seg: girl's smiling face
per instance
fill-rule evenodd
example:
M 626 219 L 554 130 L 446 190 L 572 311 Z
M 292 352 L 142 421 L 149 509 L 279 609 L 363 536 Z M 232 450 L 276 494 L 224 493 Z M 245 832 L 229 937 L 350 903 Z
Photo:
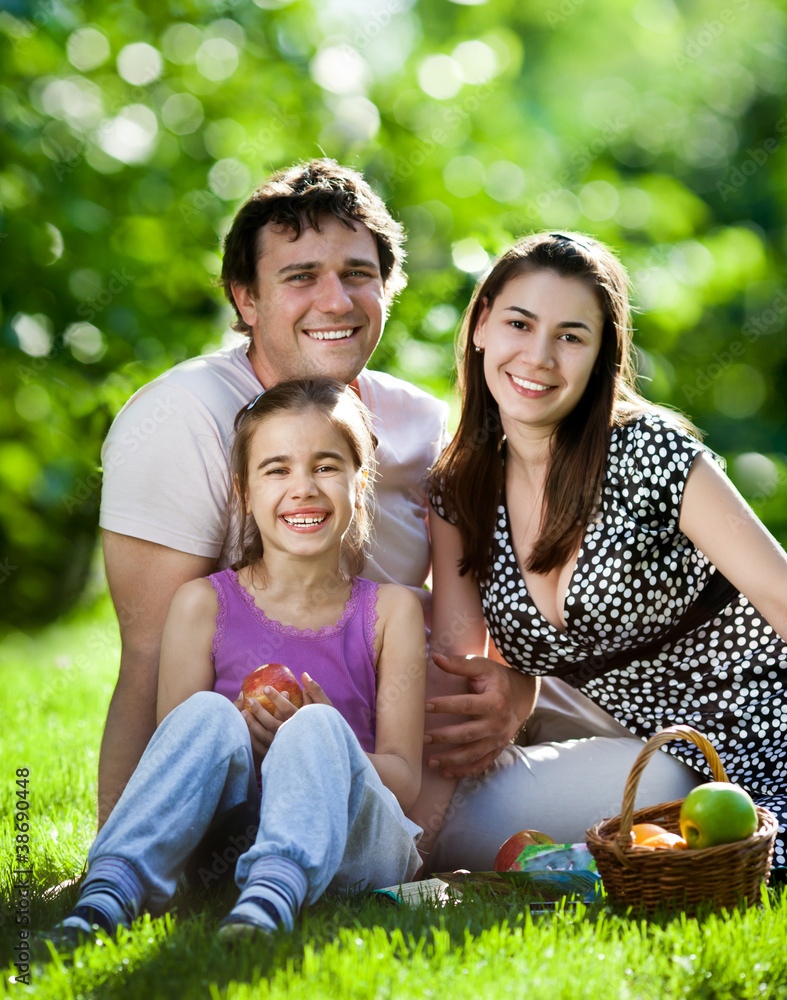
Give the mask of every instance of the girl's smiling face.
M 247 486 L 245 499 L 247 514 L 252 514 L 260 533 L 266 558 L 276 550 L 300 557 L 329 556 L 338 560 L 343 536 L 350 525 L 356 508 L 363 502 L 363 472 L 356 469 L 347 439 L 331 421 L 314 407 L 304 410 L 274 412 L 259 423 L 250 442 Z
M 562 276 L 551 270 L 538 270 L 520 274 L 507 282 L 491 304 L 485 304 L 473 335 L 473 345 L 484 350 L 484 373 L 487 385 L 499 408 L 504 431 L 508 434 L 518 425 L 552 431 L 578 405 L 592 375 L 601 347 L 604 318 L 597 294 L 587 283 L 575 278 Z

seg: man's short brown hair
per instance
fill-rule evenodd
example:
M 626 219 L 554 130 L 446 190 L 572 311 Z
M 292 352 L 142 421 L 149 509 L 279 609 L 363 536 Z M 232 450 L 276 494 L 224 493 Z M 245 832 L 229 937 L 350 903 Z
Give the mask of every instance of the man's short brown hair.
M 303 228 L 309 226 L 320 232 L 320 218 L 330 214 L 348 228 L 359 222 L 372 233 L 377 246 L 386 298 L 389 303 L 407 285 L 404 270 L 404 234 L 401 224 L 393 219 L 384 203 L 359 173 L 326 157 L 297 164 L 274 173 L 254 191 L 237 213 L 225 238 L 221 280 L 225 295 L 235 311 L 237 319 L 232 325 L 236 331 L 248 333 L 250 329 L 241 316 L 232 293 L 232 285 L 237 284 L 256 292 L 257 264 L 260 252 L 260 230 L 269 222 L 291 229 L 295 240 L 299 237 Z

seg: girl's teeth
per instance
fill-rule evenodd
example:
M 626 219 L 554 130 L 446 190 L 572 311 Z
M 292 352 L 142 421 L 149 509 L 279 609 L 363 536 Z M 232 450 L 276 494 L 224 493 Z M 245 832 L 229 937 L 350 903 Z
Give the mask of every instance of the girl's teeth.
M 302 526 L 320 523 L 325 520 L 325 516 L 306 518 L 293 518 L 285 516 L 284 519 L 287 523 L 294 525 Z

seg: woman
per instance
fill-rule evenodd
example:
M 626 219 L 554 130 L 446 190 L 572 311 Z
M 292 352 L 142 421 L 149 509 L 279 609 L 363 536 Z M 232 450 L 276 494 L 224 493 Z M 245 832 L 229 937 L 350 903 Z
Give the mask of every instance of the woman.
M 706 733 L 719 751 L 731 778 L 783 818 L 787 813 L 787 722 L 783 689 L 787 659 L 787 556 L 739 495 L 687 420 L 638 396 L 633 385 L 627 276 L 606 247 L 584 236 L 552 232 L 524 238 L 501 257 L 476 290 L 463 325 L 462 410 L 458 432 L 434 470 L 431 519 L 434 575 L 434 632 L 440 653 L 484 655 L 488 631 L 500 660 L 531 677 L 533 701 L 540 676 L 560 678 L 590 699 L 586 739 L 507 748 L 483 778 L 456 782 L 431 777 L 425 786 L 430 796 L 439 782 L 447 818 L 427 861 L 427 871 L 491 867 L 497 846 L 519 828 L 538 828 L 560 841 L 579 841 L 590 824 L 619 811 L 626 777 L 645 737 L 671 723 L 687 723 Z M 695 750 L 681 742 L 649 764 L 641 781 L 638 807 L 679 798 L 708 775 Z M 437 806 L 414 814 L 431 834 Z M 774 863 L 785 865 L 783 826 Z M 463 630 L 449 627 L 457 619 L 469 623 Z M 426 742 L 441 742 L 439 729 Z

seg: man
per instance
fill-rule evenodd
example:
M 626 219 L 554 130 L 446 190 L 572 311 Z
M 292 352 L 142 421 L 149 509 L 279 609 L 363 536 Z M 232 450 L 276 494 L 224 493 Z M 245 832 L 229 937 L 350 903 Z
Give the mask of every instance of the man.
M 379 341 L 390 303 L 405 284 L 402 228 L 359 174 L 328 160 L 316 160 L 276 173 L 253 194 L 236 215 L 225 242 L 221 283 L 237 317 L 234 328 L 248 337 L 238 345 L 178 365 L 135 393 L 114 421 L 102 452 L 104 479 L 100 519 L 107 577 L 121 632 L 121 665 L 103 736 L 99 768 L 99 827 L 111 812 L 154 730 L 160 640 L 171 598 L 181 584 L 230 565 L 238 526 L 230 519 L 229 451 L 236 412 L 265 388 L 284 378 L 329 375 L 352 385 L 375 416 L 379 465 L 374 546 L 363 575 L 382 582 L 392 581 L 415 589 L 428 611 L 429 540 L 426 522 L 425 477 L 445 441 L 447 406 L 408 383 L 364 368 Z M 470 708 L 487 723 L 473 729 L 486 739 L 474 759 L 507 742 L 521 723 L 497 683 L 484 685 L 498 696 L 476 697 Z M 457 774 L 474 773 L 466 750 Z M 491 665 L 506 689 L 506 672 Z

